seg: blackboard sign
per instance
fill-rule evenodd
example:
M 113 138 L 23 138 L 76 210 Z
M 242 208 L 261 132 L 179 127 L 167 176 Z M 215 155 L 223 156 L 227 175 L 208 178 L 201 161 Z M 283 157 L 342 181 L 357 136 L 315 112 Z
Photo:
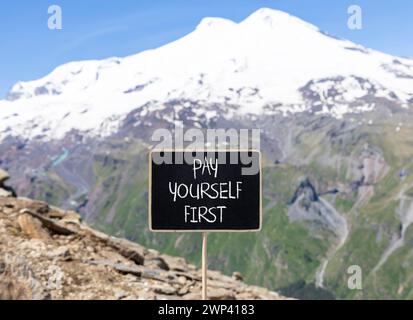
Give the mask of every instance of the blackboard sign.
M 255 231 L 259 231 L 261 227 L 261 160 L 260 151 L 154 151 L 150 153 L 149 168 L 149 225 L 151 231 Z

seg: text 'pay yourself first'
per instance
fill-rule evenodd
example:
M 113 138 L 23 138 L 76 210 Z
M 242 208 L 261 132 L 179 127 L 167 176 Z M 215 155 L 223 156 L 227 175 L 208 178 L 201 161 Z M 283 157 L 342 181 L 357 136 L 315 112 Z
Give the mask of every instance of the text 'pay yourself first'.
M 229 181 L 227 182 L 207 182 L 184 184 L 186 183 L 169 182 L 169 191 L 173 197 L 173 201 L 176 202 L 178 198 L 183 199 L 190 198 L 199 200 L 206 199 L 239 199 L 241 191 L 242 182 L 238 181 L 235 182 Z M 197 206 L 197 207 L 185 205 L 184 214 L 185 223 L 200 223 L 204 221 L 208 223 L 223 222 L 223 218 L 224 212 L 227 207 L 225 205 L 208 207 L 206 206 Z M 193 175 L 195 180 L 205 175 L 212 176 L 217 179 L 219 166 L 218 162 L 205 158 L 204 163 L 199 159 L 195 159 L 193 163 Z

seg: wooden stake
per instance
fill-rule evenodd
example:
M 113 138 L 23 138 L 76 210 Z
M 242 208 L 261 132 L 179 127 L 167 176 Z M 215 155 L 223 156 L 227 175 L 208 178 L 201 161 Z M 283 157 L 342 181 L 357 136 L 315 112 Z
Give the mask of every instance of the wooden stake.
M 202 234 L 202 240 L 203 238 L 202 245 L 202 300 L 207 300 L 207 239 L 208 233 L 204 232 Z

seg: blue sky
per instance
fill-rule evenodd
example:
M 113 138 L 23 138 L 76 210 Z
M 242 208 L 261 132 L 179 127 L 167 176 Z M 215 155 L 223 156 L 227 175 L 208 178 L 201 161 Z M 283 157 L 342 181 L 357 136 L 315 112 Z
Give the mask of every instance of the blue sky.
M 125 56 L 170 42 L 192 31 L 201 19 L 206 16 L 218 16 L 240 21 L 257 9 L 267 7 L 286 11 L 314 24 L 331 34 L 354 41 L 368 47 L 401 56 L 413 57 L 413 1 L 401 0 L 267 0 L 96 0 L 49 0 L 0 0 L 0 98 L 2 98 L 13 84 L 20 80 L 31 80 L 44 76 L 60 64 L 74 60 L 99 59 L 114 56 Z M 347 28 L 347 8 L 353 4 L 360 5 L 363 10 L 363 29 L 355 31 Z M 48 7 L 54 4 L 60 5 L 63 12 L 63 30 L 49 30 L 47 26 L 48 14 Z

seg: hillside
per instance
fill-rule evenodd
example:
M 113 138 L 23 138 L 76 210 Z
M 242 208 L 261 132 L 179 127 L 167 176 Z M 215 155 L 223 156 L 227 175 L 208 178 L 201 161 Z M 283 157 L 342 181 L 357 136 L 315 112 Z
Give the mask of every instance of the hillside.
M 182 258 L 165 255 L 124 239 L 112 237 L 91 228 L 82 222 L 80 215 L 72 211 L 67 211 L 52 207 L 45 203 L 24 198 L 13 198 L 10 193 L 6 198 L 6 192 L 0 182 L 0 299 L 150 299 L 200 299 L 201 283 L 201 273 L 199 269 L 188 263 Z M 209 270 L 209 299 L 284 299 L 279 295 L 263 288 L 247 285 L 241 281 L 241 275 L 235 272 L 233 277 L 224 276 L 220 272 Z M 0 172 L 0 180 L 6 177 L 5 172 Z

